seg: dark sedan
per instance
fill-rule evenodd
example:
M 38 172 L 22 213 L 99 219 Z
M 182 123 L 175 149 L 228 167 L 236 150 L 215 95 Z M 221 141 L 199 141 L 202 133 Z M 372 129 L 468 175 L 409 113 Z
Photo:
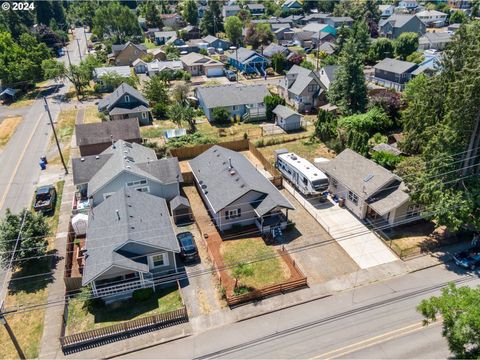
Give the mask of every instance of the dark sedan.
M 461 252 L 454 255 L 454 260 L 457 265 L 461 267 L 473 270 L 480 265 L 480 245 L 476 245 L 466 250 Z
M 195 243 L 194 238 L 191 232 L 184 232 L 177 234 L 177 239 L 179 243 L 181 251 L 180 252 L 180 256 L 183 261 L 187 262 L 192 261 L 196 261 L 199 257 L 197 248 Z

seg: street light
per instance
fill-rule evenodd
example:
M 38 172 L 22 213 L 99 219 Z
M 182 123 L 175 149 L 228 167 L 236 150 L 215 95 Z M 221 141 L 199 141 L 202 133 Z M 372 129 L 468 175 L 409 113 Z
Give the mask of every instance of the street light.
M 229 49 L 233 51 L 235 51 L 236 59 L 236 82 L 238 83 L 239 79 L 238 81 L 238 48 L 235 46 L 231 46 Z

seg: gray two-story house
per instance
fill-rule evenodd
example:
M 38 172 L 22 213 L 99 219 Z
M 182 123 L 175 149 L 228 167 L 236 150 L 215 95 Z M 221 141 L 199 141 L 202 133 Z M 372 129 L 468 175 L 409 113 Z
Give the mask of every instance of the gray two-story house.
M 118 140 L 110 147 L 98 155 L 73 159 L 72 165 L 73 169 L 73 180 L 79 191 L 82 199 L 88 199 L 91 207 L 95 207 L 123 188 L 130 188 L 134 190 L 151 194 L 169 201 L 180 194 L 180 184 L 183 180 L 177 158 L 158 159 L 154 150 L 139 144 Z
M 322 83 L 317 73 L 302 67 L 294 65 L 288 72 L 278 86 L 279 93 L 286 101 L 290 105 L 300 112 L 309 112 L 325 103 L 325 97 L 326 89 Z
M 402 33 L 408 32 L 412 32 L 417 33 L 420 37 L 426 33 L 426 26 L 416 15 L 402 14 L 395 14 L 385 19 L 381 19 L 379 23 L 379 35 L 387 37 L 391 39 L 395 39 L 399 37 Z
M 414 63 L 390 58 L 386 58 L 374 66 L 374 76 L 373 80 L 378 83 L 384 86 L 396 89 L 397 91 L 403 90 L 405 84 L 412 78 L 412 74 L 415 69 L 417 69 L 418 65 Z
M 149 102 L 140 92 L 131 86 L 123 82 L 119 87 L 114 90 L 111 94 L 100 101 L 98 105 L 98 110 L 104 114 L 108 114 L 111 120 L 138 119 L 139 125 L 150 125 L 152 118 L 149 108 Z
M 122 188 L 92 210 L 89 216 L 85 247 L 83 254 L 84 261 L 82 281 L 83 286 L 90 285 L 94 296 L 103 298 L 108 301 L 130 296 L 133 291 L 142 288 L 155 288 L 154 277 L 177 273 L 176 255 L 180 250 L 165 199 L 141 192 L 131 188 Z

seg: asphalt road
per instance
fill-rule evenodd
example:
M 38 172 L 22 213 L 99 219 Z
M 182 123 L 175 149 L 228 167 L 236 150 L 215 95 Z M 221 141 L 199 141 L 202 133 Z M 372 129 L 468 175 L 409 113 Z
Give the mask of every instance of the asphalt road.
M 23 111 L 23 120 L 6 146 L 0 154 L 1 171 L 0 176 L 0 218 L 5 212 L 8 207 L 14 212 L 18 212 L 23 208 L 30 205 L 34 189 L 41 172 L 39 164 L 40 157 L 46 154 L 52 133 L 42 96 L 39 96 L 31 106 Z M 46 93 L 53 119 L 55 120 L 62 107 L 61 97 L 68 89 L 68 83 L 54 84 Z M 77 65 L 80 61 L 77 43 L 74 39 L 69 46 L 71 62 Z M 80 40 L 82 55 L 87 51 L 82 28 L 76 30 L 76 35 Z M 9 111 L 0 111 L 0 117 L 8 115 Z M 59 60 L 67 62 L 66 55 Z
M 191 337 L 128 354 L 126 358 L 143 359 L 165 357 L 178 359 L 193 358 L 197 359 L 210 358 L 249 359 L 257 358 L 268 359 L 359 358 L 444 358 L 450 354 L 445 341 L 440 335 L 441 325 L 437 324 L 424 328 L 421 323 L 421 317 L 414 309 L 421 300 L 436 294 L 451 280 L 460 285 L 478 286 L 480 282 L 477 274 L 470 275 L 455 271 L 459 269 L 438 266 L 379 283 L 340 293 L 333 296 L 283 310 L 259 317 L 214 329 Z
M 40 157 L 46 154 L 52 134 L 52 130 L 45 110 L 42 96 L 46 96 L 49 104 L 52 117 L 55 121 L 65 103 L 62 102 L 62 95 L 68 90 L 69 84 L 68 80 L 64 83 L 54 84 L 46 91 L 38 97 L 30 107 L 12 110 L 5 107 L 0 108 L 0 118 L 13 115 L 23 115 L 23 120 L 3 150 L 0 154 L 0 219 L 4 215 L 6 210 L 10 209 L 14 213 L 19 212 L 22 208 L 30 206 L 35 188 L 41 172 L 39 164 Z M 80 58 L 77 43 L 75 39 L 68 46 L 70 53 L 70 59 L 73 64 L 79 64 Z M 80 50 L 84 55 L 87 48 L 82 28 L 77 28 L 74 35 L 80 39 Z M 0 268 L 0 305 L 7 289 L 2 288 L 7 272 Z M 58 60 L 68 63 L 66 55 Z

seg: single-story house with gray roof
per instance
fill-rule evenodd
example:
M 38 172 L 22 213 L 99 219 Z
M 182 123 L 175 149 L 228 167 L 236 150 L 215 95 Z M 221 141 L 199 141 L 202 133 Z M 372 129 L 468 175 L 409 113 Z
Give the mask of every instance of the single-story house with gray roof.
M 359 218 L 369 220 L 373 223 L 394 226 L 400 222 L 404 223 L 410 220 L 417 220 L 421 207 L 411 202 L 405 185 L 401 178 L 395 174 L 352 150 L 346 149 L 333 159 L 327 162 L 318 163 L 315 165 L 329 177 L 329 192 L 345 200 L 345 206 Z
M 275 124 L 281 128 L 286 131 L 292 131 L 297 130 L 301 128 L 301 124 L 302 116 L 297 112 L 283 105 L 277 105 L 273 111 L 272 111 L 275 116 Z
M 288 209 L 294 210 L 293 206 L 267 178 L 259 172 L 243 154 L 215 145 L 189 162 L 197 188 L 203 200 L 219 230 L 223 231 L 238 227 L 256 225 L 259 231 L 264 234 L 268 234 L 276 228 L 285 229 L 288 221 Z
M 263 120 L 266 115 L 264 100 L 265 96 L 269 95 L 269 91 L 265 85 L 254 85 L 232 84 L 231 85 L 209 86 L 197 87 L 195 91 L 197 99 L 207 118 L 210 122 L 214 121 L 213 116 L 213 110 L 217 108 L 222 108 L 227 110 L 231 117 L 240 118 L 246 121 L 259 120 Z
M 129 188 L 122 188 L 107 199 L 90 213 L 86 236 L 82 282 L 83 286 L 91 285 L 94 296 L 102 297 L 108 300 L 113 298 L 129 296 L 135 289 L 155 287 L 153 280 L 155 276 L 161 276 L 178 272 L 176 262 L 175 254 L 180 252 L 172 222 L 165 199 L 158 197 Z
M 169 201 L 180 194 L 180 184 L 183 180 L 177 158 L 170 158 L 158 159 L 154 150 L 136 143 L 129 143 L 122 140 L 118 140 L 97 156 L 89 156 L 73 159 L 72 163 L 73 171 L 73 181 L 84 199 L 90 199 L 91 205 L 95 207 L 116 192 L 125 187 L 144 192 L 163 198 Z
M 410 62 L 398 60 L 397 59 L 385 58 L 374 66 L 374 81 L 379 83 L 385 86 L 394 88 L 398 90 L 402 90 L 405 83 L 407 83 L 412 77 L 412 73 L 418 66 L 417 64 Z

